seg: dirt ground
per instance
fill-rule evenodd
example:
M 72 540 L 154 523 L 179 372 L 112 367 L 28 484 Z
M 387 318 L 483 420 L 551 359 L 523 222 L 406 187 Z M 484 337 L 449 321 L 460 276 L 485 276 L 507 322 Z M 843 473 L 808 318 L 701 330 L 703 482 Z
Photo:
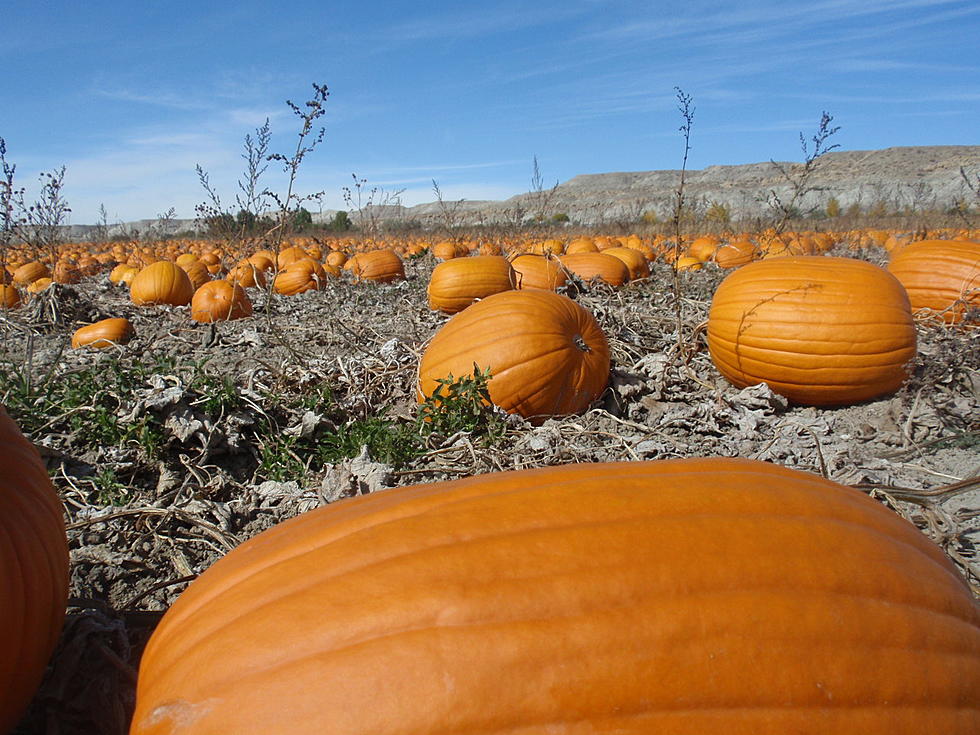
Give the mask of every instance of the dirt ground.
M 974 544 L 980 521 L 980 332 L 921 323 L 913 376 L 897 394 L 855 406 L 824 410 L 790 405 L 763 385 L 737 390 L 720 377 L 708 357 L 703 331 L 712 292 L 726 273 L 714 267 L 683 275 L 683 339 L 692 355 L 680 360 L 668 266 L 657 265 L 651 278 L 615 291 L 598 285 L 574 295 L 600 322 L 611 342 L 613 365 L 610 387 L 586 414 L 550 420 L 539 426 L 507 416 L 503 435 L 492 442 L 471 435 L 429 436 L 412 454 L 381 457 L 357 450 L 327 462 L 314 446 L 323 438 L 351 443 L 347 423 L 384 417 L 389 426 L 410 427 L 416 413 L 415 374 L 423 345 L 448 317 L 428 310 L 424 289 L 434 263 L 428 256 L 407 262 L 406 281 L 388 285 L 332 281 L 327 290 L 271 300 L 253 289 L 254 317 L 212 326 L 191 323 L 187 307 L 136 307 L 102 275 L 71 286 L 56 286 L 22 309 L 0 314 L 0 361 L 7 377 L 0 398 L 9 403 L 17 390 L 23 412 L 46 401 L 43 395 L 88 375 L 102 382 L 79 391 L 83 402 L 34 420 L 27 433 L 41 450 L 66 509 L 71 557 L 71 598 L 64 631 L 46 679 L 17 735 L 127 732 L 141 647 L 164 610 L 196 575 L 237 544 L 288 517 L 350 495 L 486 472 L 570 463 L 712 456 L 746 456 L 816 473 L 863 490 L 910 520 L 945 550 L 977 590 L 980 581 Z M 137 336 L 119 351 L 70 350 L 65 347 L 75 327 L 109 316 L 128 316 Z M 109 437 L 123 431 L 123 443 L 106 443 L 81 418 L 98 411 Z M 864 257 L 881 262 L 885 254 L 872 252 Z

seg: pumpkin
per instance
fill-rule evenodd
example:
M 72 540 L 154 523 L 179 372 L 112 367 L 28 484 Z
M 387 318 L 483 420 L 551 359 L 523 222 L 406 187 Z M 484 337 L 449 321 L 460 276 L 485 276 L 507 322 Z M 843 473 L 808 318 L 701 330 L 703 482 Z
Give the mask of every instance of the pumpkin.
M 276 275 L 273 282 L 274 289 L 279 293 L 285 295 L 294 295 L 311 290 L 322 290 L 326 286 L 327 273 L 321 264 L 309 258 L 293 261 Z
M 23 435 L 4 409 L 0 405 L 0 733 L 7 733 L 15 726 L 36 691 L 61 631 L 68 596 L 68 549 L 62 507 L 37 450 Z
M 231 269 L 227 274 L 226 279 L 246 288 L 253 287 L 264 288 L 266 281 L 264 272 L 247 260 L 243 260 Z
M 211 281 L 211 275 L 206 265 L 198 260 L 194 260 L 179 266 L 187 273 L 195 292 L 205 284 Z
M 510 262 L 516 277 L 516 289 L 535 289 L 553 291 L 567 283 L 567 276 L 557 259 L 540 255 L 524 254 L 516 257 Z
M 521 290 L 498 293 L 474 304 L 451 318 L 432 338 L 421 358 L 417 396 L 420 402 L 432 395 L 442 379 L 472 375 L 475 366 L 490 370 L 489 395 L 494 405 L 539 423 L 549 417 L 581 412 L 600 396 L 607 384 L 610 366 L 609 347 L 605 336 L 592 314 L 565 296 L 541 290 Z
M 600 252 L 593 253 L 587 252 L 567 254 L 560 258 L 561 265 L 576 276 L 587 282 L 597 280 L 614 287 L 623 286 L 629 279 L 629 269 L 623 261 L 611 255 Z
M 514 288 L 515 274 L 506 258 L 499 256 L 481 256 L 454 258 L 440 263 L 432 270 L 427 289 L 429 308 L 451 314 L 459 312 L 477 300 L 487 296 Z
M 786 256 L 747 264 L 730 274 L 716 289 L 709 312 L 707 339 L 711 358 L 720 373 L 738 388 L 765 382 L 772 390 L 798 403 L 817 406 L 843 405 L 870 399 L 895 391 L 907 378 L 907 365 L 916 355 L 916 334 L 907 296 L 900 283 L 883 268 L 855 259 L 818 256 Z
M 701 270 L 704 264 L 703 261 L 696 256 L 685 254 L 679 256 L 674 263 L 675 271 L 694 271 Z
M 405 279 L 404 268 L 401 258 L 392 249 L 379 249 L 356 254 L 344 263 L 344 269 L 352 274 L 356 280 L 366 280 L 385 283 Z
M 75 263 L 61 259 L 55 266 L 51 277 L 54 282 L 62 284 L 71 284 L 78 283 L 83 275 Z
M 745 459 L 683 459 L 646 462 L 565 465 L 391 489 L 334 503 L 293 518 L 244 543 L 201 575 L 163 616 L 142 656 L 131 735 L 230 733 L 372 735 L 379 733 L 569 733 L 785 735 L 789 733 L 973 735 L 980 730 L 980 608 L 948 558 L 910 524 L 864 494 L 811 474 Z
M 434 257 L 439 260 L 450 260 L 460 255 L 459 250 L 455 243 L 448 241 L 443 241 L 432 246 L 430 250 Z
M 913 311 L 927 310 L 936 314 L 949 324 L 963 321 L 968 309 L 980 309 L 980 243 L 965 241 L 953 241 L 931 240 L 911 244 L 894 253 L 887 269 L 900 281 L 907 291 Z
M 181 267 L 170 261 L 157 261 L 140 270 L 132 279 L 130 286 L 130 297 L 135 305 L 164 304 L 179 306 L 188 304 L 193 296 L 194 290 L 191 280 Z
M 581 237 L 573 240 L 569 243 L 565 249 L 565 254 L 571 254 L 593 252 L 599 252 L 599 250 L 591 238 L 585 237 Z
M 51 278 L 48 278 L 40 278 L 30 283 L 25 290 L 28 294 L 36 294 L 42 292 L 52 285 L 53 282 Z
M 714 260 L 721 268 L 733 268 L 741 266 L 751 262 L 755 259 L 756 253 L 756 247 L 751 241 L 745 240 L 739 240 L 720 246 L 714 253 Z
M 22 265 L 15 269 L 12 275 L 13 279 L 13 283 L 19 286 L 26 286 L 41 278 L 50 278 L 52 274 L 44 263 L 37 261 L 32 261 Z
M 72 348 L 79 348 L 85 346 L 101 349 L 128 342 L 134 334 L 133 326 L 127 318 L 108 318 L 80 328 L 73 335 L 71 343 Z
M 12 285 L 0 284 L 0 308 L 10 309 L 19 306 L 22 302 L 18 290 Z
M 278 269 L 282 270 L 295 261 L 309 258 L 312 259 L 310 255 L 302 248 L 298 246 L 292 246 L 284 249 L 280 252 L 277 258 Z
M 191 317 L 194 321 L 207 323 L 226 320 L 232 320 L 252 316 L 252 304 L 244 289 L 239 284 L 226 280 L 216 280 L 207 282 L 195 291 L 191 303 Z
M 650 273 L 649 266 L 646 258 L 643 253 L 638 250 L 625 246 L 605 249 L 601 254 L 615 257 L 623 262 L 627 266 L 630 281 L 641 279 L 649 277 Z
M 139 270 L 133 266 L 124 263 L 115 266 L 109 274 L 109 281 L 115 285 L 131 283 L 133 277 Z

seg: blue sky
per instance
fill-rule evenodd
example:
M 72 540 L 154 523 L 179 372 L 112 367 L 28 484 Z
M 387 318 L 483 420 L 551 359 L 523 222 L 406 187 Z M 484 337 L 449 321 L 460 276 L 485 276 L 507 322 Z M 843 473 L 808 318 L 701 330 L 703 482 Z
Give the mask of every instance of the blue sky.
M 202 165 L 225 200 L 232 200 L 242 169 L 242 138 L 270 118 L 275 151 L 293 147 L 298 126 L 284 100 L 306 101 L 315 81 L 330 87 L 323 144 L 302 166 L 298 187 L 302 192 L 326 190 L 323 209 L 343 208 L 341 189 L 355 173 L 412 204 L 433 200 L 431 180 L 435 178 L 447 199 L 502 199 L 529 189 L 534 155 L 548 184 L 583 173 L 679 168 L 682 150 L 674 86 L 695 98 L 690 168 L 800 158 L 799 132 L 813 133 L 824 109 L 842 126 L 834 141 L 849 150 L 919 145 L 980 144 L 980 4 L 974 0 L 873 0 L 629 2 L 586 0 L 519 2 L 314 2 L 299 0 L 215 2 L 74 2 L 36 0 L 5 5 L 0 34 L 0 127 L 21 184 L 36 192 L 38 172 L 67 165 L 66 191 L 75 224 L 93 223 L 103 203 L 111 221 L 153 217 L 174 206 L 178 217 L 194 217 L 194 205 L 204 199 L 194 168 Z M 277 190 L 283 180 L 270 165 L 266 185 Z

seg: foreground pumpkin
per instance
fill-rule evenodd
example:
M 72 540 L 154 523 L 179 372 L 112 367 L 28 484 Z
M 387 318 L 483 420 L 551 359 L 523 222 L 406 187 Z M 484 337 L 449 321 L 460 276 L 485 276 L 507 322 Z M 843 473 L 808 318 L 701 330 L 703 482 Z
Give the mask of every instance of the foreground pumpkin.
M 910 244 L 894 254 L 887 268 L 900 281 L 907 291 L 913 311 L 927 310 L 937 315 L 948 323 L 961 322 L 969 309 L 980 309 L 980 242 L 931 240 Z
M 255 733 L 274 735 L 597 733 L 697 735 L 818 735 L 973 735 L 980 730 L 980 607 L 943 553 L 906 521 L 861 493 L 810 474 L 741 458 L 570 465 L 386 490 L 317 509 L 254 537 L 202 574 L 164 615 L 142 657 L 132 735 Z
M 514 288 L 515 274 L 506 258 L 499 256 L 488 255 L 470 257 L 454 258 L 440 263 L 433 269 L 427 289 L 429 308 L 450 314 L 457 313 L 479 299 Z
M 419 372 L 418 397 L 420 401 L 433 394 L 442 378 L 472 376 L 475 365 L 491 371 L 488 387 L 491 401 L 504 410 L 539 422 L 549 417 L 581 412 L 600 396 L 608 381 L 610 358 L 607 340 L 592 314 L 566 296 L 539 290 L 521 290 L 498 293 L 472 305 L 452 318 L 436 333 L 423 354 Z
M 0 733 L 8 733 L 17 722 L 37 689 L 48 661 L 60 634 L 68 593 L 68 550 L 61 505 L 37 450 L 21 433 L 0 405 Z
M 132 279 L 130 286 L 130 294 L 132 302 L 137 305 L 164 304 L 182 306 L 190 303 L 194 290 L 191 280 L 181 267 L 170 261 L 157 261 L 139 271 Z
M 128 342 L 132 338 L 134 331 L 133 326 L 127 318 L 107 318 L 78 329 L 73 335 L 71 343 L 72 348 L 78 348 L 86 346 L 101 349 Z
M 766 382 L 772 390 L 800 404 L 820 406 L 841 405 L 871 399 L 897 390 L 907 378 L 909 364 L 916 354 L 916 334 L 907 296 L 900 283 L 886 271 L 865 261 L 819 256 L 788 256 L 750 263 L 731 273 L 716 290 L 709 313 L 707 337 L 711 357 L 719 372 L 738 388 Z

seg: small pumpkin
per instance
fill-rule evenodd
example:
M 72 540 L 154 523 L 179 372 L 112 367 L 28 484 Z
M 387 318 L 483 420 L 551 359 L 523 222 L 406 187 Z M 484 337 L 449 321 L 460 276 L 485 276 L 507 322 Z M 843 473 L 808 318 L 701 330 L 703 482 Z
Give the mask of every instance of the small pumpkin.
M 164 304 L 180 306 L 189 304 L 194 292 L 194 287 L 186 272 L 174 262 L 166 261 L 157 261 L 140 270 L 133 278 L 130 284 L 130 296 L 133 303 L 137 305 Z
M 436 265 L 431 274 L 427 289 L 429 308 L 450 314 L 457 313 L 479 299 L 514 288 L 515 274 L 506 258 L 499 256 L 488 255 L 450 259 Z
M 516 413 L 538 424 L 548 417 L 582 412 L 601 395 L 609 379 L 610 357 L 606 337 L 590 312 L 565 296 L 541 290 L 504 291 L 485 298 L 452 317 L 432 338 L 421 359 L 417 394 L 419 402 L 432 395 L 442 378 L 472 376 L 475 365 L 492 373 L 488 388 L 491 401 L 507 412 Z
M 872 498 L 818 476 L 746 459 L 683 459 L 646 462 L 575 464 L 390 489 L 333 503 L 288 520 L 242 544 L 203 573 L 164 614 L 142 656 L 131 735 L 231 733 L 374 735 L 378 733 L 566 733 L 786 735 L 790 733 L 975 735 L 980 729 L 980 607 L 950 561 L 917 529 Z
M 914 312 L 925 311 L 938 316 L 948 323 L 957 323 L 963 321 L 969 309 L 980 309 L 980 242 L 931 240 L 912 243 L 894 253 L 887 269 L 901 282 L 909 296 L 911 307 Z
M 238 319 L 252 315 L 252 304 L 244 289 L 239 284 L 226 280 L 214 280 L 206 283 L 196 290 L 191 300 L 191 317 L 194 321 L 207 323 L 219 321 Z
M 68 597 L 68 551 L 62 506 L 38 452 L 0 405 L 0 733 L 10 732 L 19 720 L 39 685 L 46 666 L 60 635 Z
M 908 365 L 916 353 L 916 333 L 905 291 L 894 277 L 878 266 L 854 259 L 819 256 L 786 256 L 749 263 L 731 273 L 716 289 L 709 312 L 707 338 L 710 355 L 719 372 L 738 388 L 765 382 L 772 390 L 799 404 L 821 406 L 842 405 L 871 399 L 897 390 L 908 376 Z
M 72 349 L 87 346 L 98 349 L 102 349 L 128 342 L 134 334 L 134 328 L 130 321 L 123 317 L 104 319 L 78 329 L 73 335 L 71 342 Z

